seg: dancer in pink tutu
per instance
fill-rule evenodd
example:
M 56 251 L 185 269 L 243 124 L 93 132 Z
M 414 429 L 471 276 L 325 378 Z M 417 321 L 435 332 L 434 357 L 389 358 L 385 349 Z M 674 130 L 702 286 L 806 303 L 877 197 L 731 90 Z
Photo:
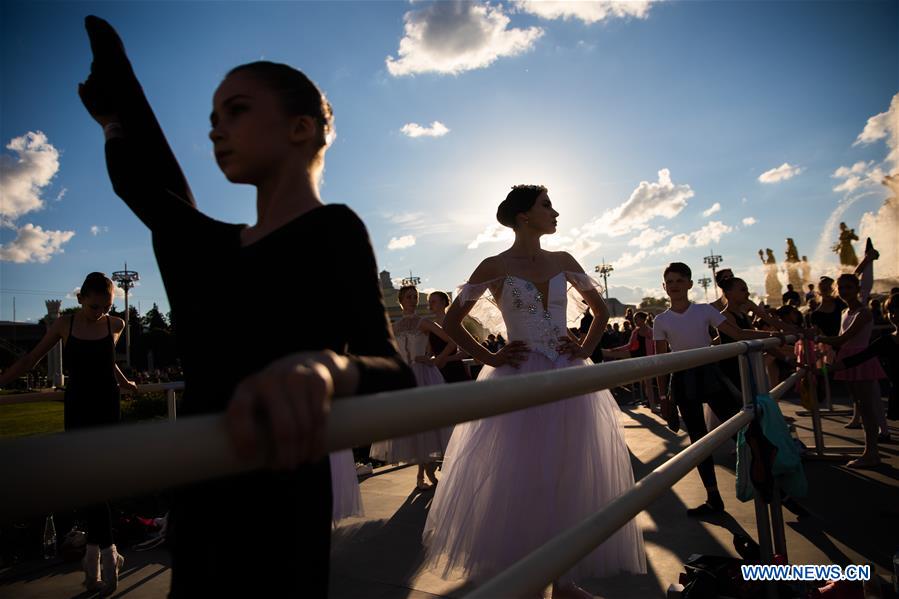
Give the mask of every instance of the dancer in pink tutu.
M 446 579 L 457 574 L 480 583 L 505 569 L 559 533 L 597 511 L 635 485 L 629 455 L 618 421 L 619 409 L 610 393 L 606 390 L 456 426 L 445 456 L 442 481 L 435 494 L 423 534 L 429 566 L 438 568 Z M 498 222 L 515 230 L 515 242 L 508 250 L 481 262 L 446 314 L 443 326 L 460 348 L 485 365 L 477 379 L 481 380 L 590 364 L 589 357 L 598 343 L 610 315 L 597 289 L 598 285 L 567 252 L 549 252 L 540 248 L 540 237 L 556 232 L 557 216 L 544 186 L 515 186 L 498 208 Z M 553 598 L 591 596 L 573 583 L 578 580 L 626 572 L 646 571 L 642 534 L 633 520 L 553 583 Z M 488 288 L 502 313 L 510 342 L 494 354 L 480 345 L 460 324 Z M 596 316 L 581 344 L 567 337 L 567 284 L 576 288 Z
M 419 294 L 415 286 L 404 286 L 399 290 L 397 298 L 403 310 L 403 316 L 392 325 L 402 359 L 412 368 L 418 386 L 441 384 L 445 382 L 438 368 L 429 360 L 432 352 L 429 346 L 429 335 L 433 334 L 447 343 L 451 343 L 450 338 L 438 324 L 415 315 Z M 453 428 L 449 427 L 394 439 L 381 441 L 372 445 L 370 455 L 374 458 L 388 463 L 409 462 L 418 463 L 417 486 L 418 490 L 427 490 L 432 487 L 423 479 L 426 474 L 431 484 L 436 485 L 438 481 L 435 475 L 437 464 L 435 458 L 442 457 Z
M 873 318 L 867 306 L 867 300 L 873 285 L 873 261 L 879 258 L 879 253 L 874 248 L 869 237 L 866 243 L 865 256 L 853 274 L 843 273 L 837 281 L 839 295 L 848 307 L 843 310 L 839 336 L 819 337 L 817 341 L 839 348 L 836 357 L 838 362 L 866 350 L 870 343 L 873 326 Z M 865 449 L 861 456 L 846 465 L 851 468 L 861 469 L 879 466 L 878 440 L 889 441 L 889 435 L 880 394 L 879 380 L 886 377 L 877 358 L 870 358 L 862 363 L 836 372 L 834 379 L 845 381 L 852 399 L 861 418 L 865 434 Z M 882 430 L 882 437 L 878 438 L 878 425 Z

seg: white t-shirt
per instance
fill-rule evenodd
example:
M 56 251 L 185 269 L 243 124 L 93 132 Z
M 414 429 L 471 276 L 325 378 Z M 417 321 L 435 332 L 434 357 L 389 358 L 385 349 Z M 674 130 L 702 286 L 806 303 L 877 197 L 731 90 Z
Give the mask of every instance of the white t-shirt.
M 691 303 L 688 309 L 682 313 L 675 312 L 669 309 L 657 316 L 654 321 L 653 328 L 653 341 L 667 341 L 672 351 L 679 351 L 707 347 L 711 344 L 711 338 L 709 334 L 709 327 L 716 328 L 727 319 L 710 304 L 701 304 Z

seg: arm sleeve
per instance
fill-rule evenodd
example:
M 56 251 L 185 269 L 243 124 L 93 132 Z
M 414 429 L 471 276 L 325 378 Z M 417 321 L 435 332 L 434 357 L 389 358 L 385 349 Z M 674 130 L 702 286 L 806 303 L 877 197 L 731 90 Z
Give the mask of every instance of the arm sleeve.
M 709 322 L 709 326 L 716 328 L 724 322 L 726 321 L 726 317 L 720 312 L 710 305 L 706 304 L 707 308 Z
M 667 341 L 667 336 L 664 327 L 664 320 L 660 321 L 659 317 L 656 317 L 652 329 L 652 341 Z
M 582 272 L 568 271 L 564 271 L 566 279 L 577 289 L 581 291 L 586 291 L 592 289 L 596 289 L 602 294 L 602 285 L 597 280 Z
M 159 233 L 171 230 L 189 223 L 194 219 L 201 216 L 194 206 L 192 199 L 179 195 L 177 191 L 165 187 L 162 179 L 157 179 L 151 166 L 144 159 L 145 152 L 140 152 L 136 147 L 138 141 L 128 137 L 114 137 L 107 140 L 105 149 L 108 172 L 114 191 L 152 232 Z M 180 190 L 186 192 L 186 183 Z
M 336 249 L 344 259 L 340 265 L 342 278 L 348 284 L 342 291 L 354 300 L 347 346 L 347 356 L 355 365 L 359 371 L 358 395 L 412 387 L 416 385 L 412 371 L 400 358 L 384 307 L 373 250 L 365 226 L 353 212 L 349 211 L 349 218 L 341 228 L 345 233 L 339 236 L 341 247 Z

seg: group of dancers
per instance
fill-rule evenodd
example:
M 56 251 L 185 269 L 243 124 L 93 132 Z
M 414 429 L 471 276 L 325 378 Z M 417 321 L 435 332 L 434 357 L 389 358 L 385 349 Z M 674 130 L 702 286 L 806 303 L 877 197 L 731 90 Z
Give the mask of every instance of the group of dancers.
M 327 597 L 331 522 L 362 512 L 350 451 L 325 455 L 323 436 L 329 403 L 349 396 L 467 379 L 460 359 L 467 354 L 483 365 L 478 381 L 586 365 L 597 347 L 609 317 L 598 286 L 569 253 L 543 250 L 540 238 L 555 232 L 559 215 L 542 185 L 516 185 L 497 209 L 497 220 L 515 233 L 512 247 L 479 263 L 452 303 L 439 291 L 428 297 L 434 319 L 416 317 L 417 289 L 405 286 L 398 295 L 404 316 L 391 327 L 385 315 L 373 252 L 365 226 L 348 206 L 322 203 L 318 185 L 333 126 L 332 107 L 307 76 L 287 65 L 261 61 L 232 68 L 214 94 L 210 134 L 217 163 L 229 181 L 257 188 L 257 223 L 251 226 L 222 223 L 201 213 L 112 27 L 98 17 L 85 19 L 94 57 L 89 78 L 78 88 L 84 105 L 104 131 L 109 176 L 115 191 L 148 227 L 175 321 L 185 381 L 182 415 L 223 412 L 236 453 L 245 457 L 267 449 L 271 469 L 177 489 L 167 527 L 173 555 L 171 597 L 226 594 Z M 484 581 L 633 487 L 634 477 L 616 403 L 609 391 L 603 390 L 541 406 L 373 444 L 372 458 L 418 463 L 417 487 L 435 492 L 422 536 L 428 563 L 443 575 Z M 133 385 L 115 368 L 113 347 L 125 323 L 107 314 L 112 303 L 111 283 L 91 275 L 79 294 L 80 312 L 58 321 L 28 360 L 63 339 L 72 381 L 66 392 L 66 429 L 117 421 L 117 387 Z M 710 345 L 709 326 L 719 330 L 723 341 L 769 336 L 744 326 L 741 314 L 749 302 L 745 283 L 736 278 L 721 282 L 727 310 L 691 303 L 686 296 L 692 284 L 689 266 L 673 262 L 662 275 L 672 308 L 654 319 L 654 351 L 676 351 Z M 633 520 L 552 583 L 552 597 L 590 597 L 575 581 L 624 572 L 646 572 L 642 534 Z M 89 518 L 90 557 L 85 560 L 86 584 L 107 594 L 115 590 L 122 559 L 108 535 L 108 507 Z M 701 411 L 710 371 L 697 368 L 658 383 L 669 405 L 678 407 L 692 441 L 706 433 Z M 501 312 L 510 342 L 493 353 L 483 346 L 462 326 L 463 319 L 488 291 Z M 234 319 L 232 305 L 206 301 L 210 295 L 227 295 L 248 309 L 267 300 L 269 280 L 290 286 L 283 292 L 293 299 L 292 314 L 275 324 L 263 318 Z M 568 286 L 573 287 L 595 316 L 580 339 L 568 334 Z M 326 289 L 334 311 L 348 316 L 337 321 L 316 319 L 321 297 L 304 287 L 304 280 L 330 280 L 335 269 L 344 275 Z M 710 458 L 698 468 L 709 497 L 692 515 L 723 510 Z M 311 271 L 303 280 L 284 278 L 285 261 L 301 258 Z M 712 406 L 723 420 L 735 411 L 734 403 L 723 400 Z M 212 275 L 198 282 L 192 272 L 200 267 Z M 666 414 L 673 428 L 678 418 L 671 408 Z M 443 458 L 439 482 L 434 466 Z M 103 403 L 86 408 L 84 398 Z

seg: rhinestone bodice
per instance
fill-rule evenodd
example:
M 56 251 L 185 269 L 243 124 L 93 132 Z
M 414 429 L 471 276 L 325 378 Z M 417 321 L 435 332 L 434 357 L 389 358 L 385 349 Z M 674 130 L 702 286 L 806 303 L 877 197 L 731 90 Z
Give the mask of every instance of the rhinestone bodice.
M 530 346 L 531 350 L 540 352 L 552 360 L 558 358 L 559 337 L 566 336 L 566 310 L 567 304 L 566 281 L 564 274 L 560 272 L 549 280 L 547 288 L 548 297 L 544 298 L 543 293 L 530 281 L 511 275 L 504 277 L 499 305 L 510 341 L 524 341 Z
M 411 365 L 416 357 L 428 354 L 429 340 L 427 334 L 420 331 L 418 327 L 420 323 L 420 318 L 416 317 L 412 318 L 405 317 L 394 323 L 394 332 L 398 348 L 402 358 L 406 363 Z

